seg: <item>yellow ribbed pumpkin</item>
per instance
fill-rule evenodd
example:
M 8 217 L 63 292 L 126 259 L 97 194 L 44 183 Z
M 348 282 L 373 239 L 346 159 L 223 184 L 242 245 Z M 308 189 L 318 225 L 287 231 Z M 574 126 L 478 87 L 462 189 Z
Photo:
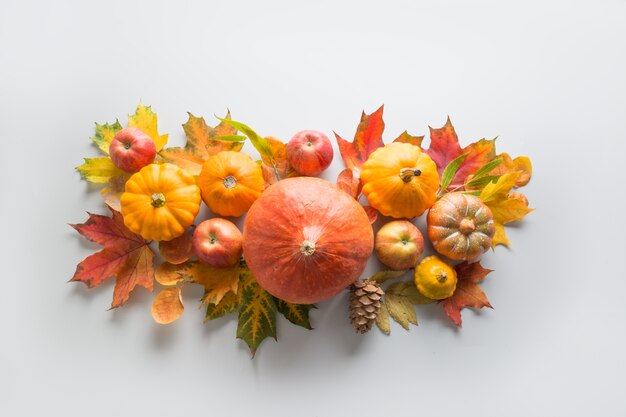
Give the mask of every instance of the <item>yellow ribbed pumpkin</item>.
M 396 218 L 411 218 L 422 214 L 435 203 L 437 190 L 439 186 L 439 177 L 435 162 L 417 146 L 408 143 L 394 142 L 375 150 L 369 157 L 362 167 L 361 179 L 363 184 L 363 192 L 370 204 L 384 215 Z
M 201 200 L 200 191 L 193 176 L 175 165 L 167 164 L 150 164 L 131 176 L 126 183 L 120 202 L 125 225 L 132 231 L 139 234 L 147 240 L 167 241 L 182 235 L 193 222 L 199 210 Z

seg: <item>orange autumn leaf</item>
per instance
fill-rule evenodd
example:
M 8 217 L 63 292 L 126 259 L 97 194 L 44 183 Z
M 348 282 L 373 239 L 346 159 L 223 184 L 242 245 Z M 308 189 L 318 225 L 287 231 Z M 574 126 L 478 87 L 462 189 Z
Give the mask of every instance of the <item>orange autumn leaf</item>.
M 457 134 L 451 122 L 449 116 L 445 125 L 441 128 L 430 128 L 431 143 L 429 148 L 425 151 L 437 165 L 439 175 L 442 176 L 444 170 L 450 162 L 462 155 L 467 154 L 457 171 L 449 186 L 453 188 L 459 187 L 463 185 L 467 177 L 475 172 L 486 163 L 495 158 L 495 139 L 491 140 L 482 139 L 462 148 L 459 143 Z
M 243 141 L 228 141 L 216 139 L 221 136 L 232 136 L 237 133 L 237 129 L 224 122 L 220 122 L 215 128 L 207 125 L 203 117 L 197 117 L 188 112 L 189 119 L 183 126 L 187 141 L 185 147 L 173 147 L 164 149 L 159 152 L 164 161 L 176 164 L 193 175 L 199 175 L 201 171 L 202 165 L 210 156 L 225 150 L 239 151 L 243 148 Z M 230 120 L 230 112 L 227 112 L 225 119 Z
M 353 198 L 357 199 L 361 191 L 361 185 L 359 177 L 358 169 L 354 168 L 352 169 L 346 168 L 340 172 L 337 178 L 337 185 L 341 190 L 345 192 Z
M 457 286 L 452 296 L 441 301 L 445 312 L 447 316 L 456 326 L 461 327 L 462 323 L 461 310 L 465 307 L 470 307 L 479 309 L 484 307 L 493 308 L 490 303 L 485 294 L 478 285 L 492 270 L 481 267 L 480 262 L 470 263 L 466 261 L 453 267 L 457 273 Z
M 517 188 L 524 186 L 530 181 L 532 174 L 532 164 L 529 158 L 525 156 L 519 156 L 514 159 L 507 153 L 503 153 L 495 157 L 502 159 L 502 163 L 488 174 L 492 176 L 500 176 L 516 172 L 519 173 L 515 181 L 514 187 Z
M 272 161 L 265 155 L 261 154 L 261 157 L 264 164 L 271 169 L 275 168 L 277 170 L 279 177 L 284 178 L 294 177 L 298 175 L 289 163 L 287 157 L 286 144 L 274 137 L 269 136 L 264 139 L 269 143 L 272 154 Z
M 409 143 L 410 144 L 421 147 L 424 136 L 415 136 L 411 135 L 406 131 L 405 131 L 397 137 L 394 141 L 395 142 Z
M 168 262 L 164 262 L 158 266 L 155 272 L 155 278 L 158 283 L 164 286 L 172 286 L 177 284 L 185 279 L 183 274 L 189 267 L 189 263 L 187 262 L 180 264 L 173 264 Z
M 117 308 L 127 301 L 131 292 L 138 285 L 153 291 L 154 271 L 153 263 L 154 254 L 144 239 L 126 228 L 121 214 L 111 208 L 112 217 L 97 215 L 89 213 L 89 218 L 84 224 L 70 225 L 90 241 L 100 244 L 104 249 L 88 257 L 78 264 L 75 274 L 70 281 L 81 281 L 91 288 L 100 285 L 106 278 L 115 277 L 116 281 L 111 308 Z
M 385 125 L 382 118 L 384 105 L 370 115 L 362 113 L 360 122 L 356 131 L 353 142 L 349 142 L 340 137 L 336 132 L 335 135 L 342 158 L 347 168 L 351 169 L 356 168 L 360 170 L 363 164 L 372 152 L 378 148 L 384 146 L 382 136 Z
M 193 250 L 192 245 L 192 235 L 188 232 L 186 232 L 180 236 L 169 241 L 159 241 L 159 252 L 166 262 L 173 264 L 182 264 L 191 258 Z
M 188 267 L 181 273 L 186 280 L 190 282 L 202 285 L 205 289 L 205 293 L 202 299 L 203 304 L 211 303 L 214 304 L 219 304 L 223 297 L 229 292 L 237 293 L 238 288 L 240 267 L 238 265 L 228 268 L 214 268 L 202 263 L 196 262 L 189 262 Z
M 158 293 L 153 302 L 151 311 L 153 319 L 160 324 L 170 324 L 179 318 L 184 313 L 184 306 L 182 302 L 180 287 L 170 287 L 164 289 Z

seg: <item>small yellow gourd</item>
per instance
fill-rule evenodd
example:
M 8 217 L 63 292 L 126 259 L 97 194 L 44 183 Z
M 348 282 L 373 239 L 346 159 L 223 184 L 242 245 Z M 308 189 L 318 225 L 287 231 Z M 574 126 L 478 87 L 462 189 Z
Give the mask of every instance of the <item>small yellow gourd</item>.
M 148 240 L 167 241 L 182 235 L 193 222 L 199 210 L 201 200 L 200 191 L 193 176 L 177 166 L 167 164 L 150 164 L 131 176 L 126 183 L 125 190 L 120 199 L 121 211 L 127 228 Z
M 363 192 L 372 206 L 386 216 L 397 218 L 411 218 L 422 214 L 435 203 L 437 190 L 439 186 L 439 177 L 435 162 L 417 146 L 407 143 L 393 142 L 373 152 L 364 164 L 362 169 L 361 178 L 363 185 Z
M 438 257 L 433 255 L 425 258 L 419 263 L 415 270 L 414 277 L 415 284 L 419 292 L 430 299 L 439 300 L 451 297 L 456 288 L 457 280 L 457 276 L 456 272 L 453 268 Z

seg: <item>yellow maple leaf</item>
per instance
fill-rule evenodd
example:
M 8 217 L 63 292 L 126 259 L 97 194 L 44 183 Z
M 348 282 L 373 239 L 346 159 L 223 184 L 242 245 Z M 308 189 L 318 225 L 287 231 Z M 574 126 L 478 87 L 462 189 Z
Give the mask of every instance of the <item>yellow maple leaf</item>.
M 145 106 L 140 102 L 134 115 L 128 115 L 128 127 L 135 127 L 140 129 L 147 134 L 153 139 L 157 151 L 159 151 L 167 144 L 168 138 L 168 134 L 159 135 L 157 127 L 157 121 L 158 123 L 157 115 L 152 111 L 151 106 Z
M 126 174 L 115 166 L 109 157 L 103 157 L 99 158 L 84 158 L 85 163 L 75 168 L 79 171 L 82 178 L 93 183 L 108 183 L 112 180 L 110 179 Z
M 91 139 L 98 147 L 101 151 L 107 155 L 109 155 L 109 148 L 112 141 L 118 131 L 123 128 L 117 119 L 114 123 L 110 124 L 108 123 L 102 124 L 95 123 L 96 129 L 95 135 Z
M 504 228 L 505 224 L 523 219 L 533 209 L 528 207 L 524 201 L 510 196 L 509 193 L 512 187 L 514 187 L 519 176 L 523 174 L 520 170 L 502 175 L 496 182 L 488 184 L 482 191 L 480 195 L 481 200 L 491 209 L 494 218 L 494 222 L 496 231 L 492 241 L 492 248 L 499 244 L 510 246 L 510 242 L 507 237 Z
M 532 165 L 530 159 L 526 156 L 519 156 L 514 159 L 507 153 L 503 153 L 495 157 L 503 160 L 502 163 L 491 171 L 488 175 L 497 176 L 504 175 L 508 173 L 519 173 L 516 177 L 514 187 L 517 188 L 524 186 L 530 181 L 532 174 Z

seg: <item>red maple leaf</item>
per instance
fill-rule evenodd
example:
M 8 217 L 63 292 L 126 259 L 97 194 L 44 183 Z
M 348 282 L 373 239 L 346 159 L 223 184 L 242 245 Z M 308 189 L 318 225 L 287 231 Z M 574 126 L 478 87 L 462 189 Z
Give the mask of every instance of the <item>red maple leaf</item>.
M 335 135 L 342 158 L 347 168 L 351 169 L 356 168 L 360 170 L 363 164 L 372 152 L 378 148 L 384 146 L 382 136 L 385 125 L 382 118 L 384 105 L 370 115 L 362 113 L 360 122 L 357 128 L 353 142 L 349 142 L 340 137 L 336 132 Z
M 122 215 L 111 208 L 112 217 L 89 213 L 89 218 L 85 223 L 70 225 L 86 238 L 105 247 L 101 251 L 89 256 L 79 263 L 75 273 L 70 281 L 79 281 L 84 283 L 90 288 L 100 285 L 106 279 L 114 276 L 116 280 L 111 308 L 117 308 L 128 300 L 130 292 L 138 285 L 142 286 L 152 291 L 153 287 L 154 271 L 153 263 L 154 255 L 147 242 L 140 236 L 130 231 L 124 224 Z
M 425 151 L 437 165 L 438 170 L 440 177 L 443 171 L 451 161 L 464 154 L 468 154 L 457 171 L 449 187 L 453 188 L 462 186 L 466 178 L 475 172 L 486 163 L 495 158 L 495 139 L 491 140 L 482 139 L 462 148 L 459 143 L 457 134 L 451 122 L 449 116 L 446 123 L 442 128 L 435 128 L 429 127 L 431 140 L 430 147 Z
M 464 307 L 482 308 L 483 307 L 493 308 L 487 298 L 485 294 L 478 285 L 492 270 L 481 267 L 480 262 L 470 263 L 466 261 L 455 266 L 457 274 L 457 286 L 453 295 L 447 299 L 441 300 L 446 314 L 451 321 L 459 327 L 462 325 L 461 310 Z

